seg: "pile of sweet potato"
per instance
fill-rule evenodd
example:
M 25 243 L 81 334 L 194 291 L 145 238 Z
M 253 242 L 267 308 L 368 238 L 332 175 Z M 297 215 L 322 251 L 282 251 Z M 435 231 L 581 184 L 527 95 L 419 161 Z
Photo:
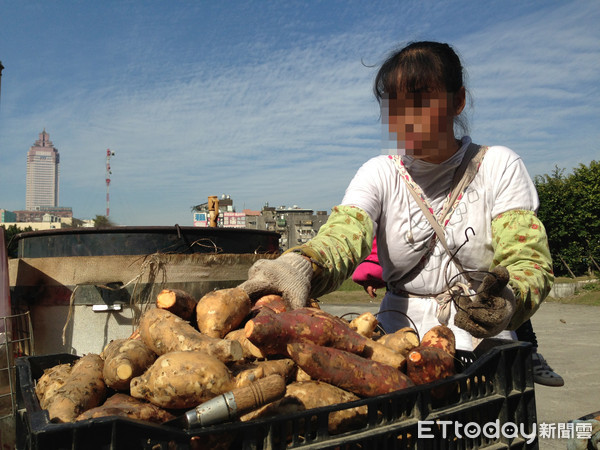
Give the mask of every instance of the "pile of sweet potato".
M 59 365 L 45 371 L 35 386 L 41 408 L 46 409 L 53 422 L 70 422 L 105 416 L 122 416 L 158 423 L 162 423 L 214 397 L 272 374 L 280 374 L 287 382 L 285 397 L 239 417 L 243 421 L 265 416 L 299 411 L 376 396 L 441 379 L 454 374 L 455 338 L 448 327 L 438 326 L 426 333 L 421 340 L 412 328 L 404 328 L 390 335 L 377 332 L 377 319 L 368 312 L 348 321 L 319 310 L 318 305 L 289 311 L 280 296 L 270 295 L 253 302 L 241 288 L 212 291 L 197 301 L 185 292 L 177 290 L 164 290 L 157 296 L 156 307 L 151 307 L 142 316 L 137 330 L 130 338 L 111 341 L 100 354 L 87 354 L 72 364 Z M 333 434 L 348 430 L 366 419 L 366 405 L 330 413 L 328 430 Z M 444 392 L 438 389 L 434 394 L 444 396 Z

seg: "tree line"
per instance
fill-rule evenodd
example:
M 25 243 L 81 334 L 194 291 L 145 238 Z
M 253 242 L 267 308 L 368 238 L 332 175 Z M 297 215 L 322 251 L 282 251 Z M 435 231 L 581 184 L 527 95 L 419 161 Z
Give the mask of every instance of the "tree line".
M 534 177 L 534 181 L 540 200 L 538 216 L 545 226 L 548 236 L 555 274 L 574 277 L 600 271 L 600 162 L 593 161 L 588 165 L 581 164 L 570 174 L 565 174 L 565 170 L 557 167 L 549 174 Z

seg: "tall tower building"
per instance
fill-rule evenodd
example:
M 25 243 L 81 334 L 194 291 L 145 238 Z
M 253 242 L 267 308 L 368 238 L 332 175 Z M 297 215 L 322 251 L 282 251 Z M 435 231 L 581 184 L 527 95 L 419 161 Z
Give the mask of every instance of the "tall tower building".
M 27 156 L 26 200 L 26 210 L 35 210 L 41 207 L 58 207 L 59 201 L 59 154 L 57 150 L 49 139 L 49 135 L 45 130 L 39 134 L 39 138 L 29 150 Z

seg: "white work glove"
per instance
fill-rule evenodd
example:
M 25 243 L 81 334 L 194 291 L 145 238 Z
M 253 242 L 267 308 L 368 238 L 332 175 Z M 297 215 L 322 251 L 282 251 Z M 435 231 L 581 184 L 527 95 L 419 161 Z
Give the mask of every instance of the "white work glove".
M 313 275 L 312 264 L 300 254 L 291 252 L 285 254 L 274 260 L 262 259 L 254 263 L 248 271 L 248 280 L 238 286 L 245 290 L 253 301 L 264 295 L 273 294 L 281 295 L 288 306 L 292 309 L 304 307 L 308 304 L 312 275 Z
M 477 291 L 477 295 L 473 299 L 463 296 L 458 297 L 457 311 L 454 321 L 455 325 L 465 330 L 478 339 L 494 336 L 506 329 L 515 311 L 516 305 L 514 293 L 508 284 L 509 274 L 506 268 L 502 266 L 496 266 L 491 273 L 485 276 Z

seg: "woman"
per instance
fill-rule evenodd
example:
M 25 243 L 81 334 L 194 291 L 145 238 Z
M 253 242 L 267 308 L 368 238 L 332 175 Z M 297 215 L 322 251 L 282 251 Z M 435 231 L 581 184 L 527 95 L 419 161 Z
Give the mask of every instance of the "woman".
M 309 243 L 289 250 L 277 260 L 260 260 L 249 270 L 249 280 L 242 286 L 252 295 L 268 292 L 280 292 L 292 307 L 304 306 L 310 295 L 315 298 L 336 289 L 370 253 L 373 237 L 377 238 L 379 259 L 388 288 L 378 318 L 387 333 L 408 325 L 407 314 L 422 334 L 439 323 L 447 323 L 456 335 L 458 349 L 471 350 L 480 338 L 499 335 L 505 337 L 533 314 L 550 290 L 553 280 L 551 260 L 544 228 L 535 213 L 538 207 L 537 193 L 521 159 L 510 149 L 500 146 L 483 147 L 473 144 L 468 136 L 455 137 L 454 126 L 465 106 L 465 91 L 462 64 L 450 45 L 434 42 L 415 42 L 392 54 L 382 65 L 375 79 L 374 93 L 382 108 L 382 118 L 394 142 L 395 151 L 371 159 L 360 168 L 348 187 L 341 204 L 333 208 L 329 220 Z

